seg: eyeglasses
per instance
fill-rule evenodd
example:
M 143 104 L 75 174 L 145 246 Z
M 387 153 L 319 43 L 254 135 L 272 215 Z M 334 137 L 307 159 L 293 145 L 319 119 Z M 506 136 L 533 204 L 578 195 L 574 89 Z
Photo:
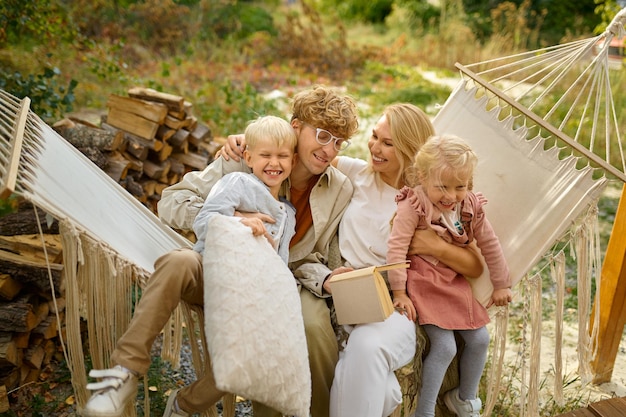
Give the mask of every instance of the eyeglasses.
M 338 151 L 342 151 L 346 149 L 351 143 L 348 139 L 340 138 L 333 135 L 328 131 L 320 128 L 316 128 L 308 123 L 302 122 L 304 125 L 308 125 L 310 127 L 316 129 L 316 134 L 315 138 L 318 144 L 324 146 L 334 141 L 334 148 Z

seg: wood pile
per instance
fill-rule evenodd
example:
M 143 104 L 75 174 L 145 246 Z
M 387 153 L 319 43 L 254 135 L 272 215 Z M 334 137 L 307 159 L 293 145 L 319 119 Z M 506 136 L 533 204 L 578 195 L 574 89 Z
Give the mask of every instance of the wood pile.
M 53 126 L 57 132 L 81 151 L 112 178 L 156 214 L 156 205 L 164 188 L 180 181 L 185 173 L 192 170 L 202 170 L 212 161 L 215 153 L 224 142 L 220 139 L 213 138 L 210 128 L 193 115 L 193 105 L 181 96 L 160 92 L 146 88 L 136 87 L 128 90 L 128 96 L 110 95 L 107 102 L 108 113 L 103 118 L 99 126 L 77 119 L 65 119 L 58 122 Z
M 38 210 L 42 234 L 40 234 L 34 209 L 30 203 L 22 202 L 18 211 L 0 218 L 0 413 L 8 411 L 9 407 L 7 392 L 19 386 L 37 381 L 45 368 L 55 356 L 63 357 L 59 337 L 64 331 L 64 311 L 65 301 L 62 280 L 62 250 L 57 221 L 48 226 L 44 211 Z M 57 312 L 61 323 L 61 329 L 58 325 Z

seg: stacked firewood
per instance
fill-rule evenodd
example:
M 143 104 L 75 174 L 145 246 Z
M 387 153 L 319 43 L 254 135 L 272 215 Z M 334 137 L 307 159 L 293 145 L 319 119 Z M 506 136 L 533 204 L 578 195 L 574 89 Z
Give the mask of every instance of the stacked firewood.
M 102 119 L 99 126 L 77 119 L 64 119 L 54 125 L 56 131 L 81 151 L 123 187 L 145 205 L 156 213 L 156 205 L 164 188 L 178 182 L 187 171 L 194 170 L 202 170 L 212 161 L 215 153 L 224 142 L 213 137 L 210 128 L 193 115 L 193 105 L 181 96 L 156 91 L 151 89 L 137 87 L 128 90 L 128 96 L 110 94 L 107 103 L 108 112 Z
M 30 203 L 22 202 L 18 211 L 0 218 L 0 413 L 8 410 L 9 405 L 6 393 L 15 388 L 38 380 L 42 372 L 54 356 L 62 354 L 60 350 L 60 339 L 64 331 L 64 313 L 65 301 L 62 280 L 62 251 L 57 222 L 48 225 L 45 212 L 38 210 L 36 214 Z

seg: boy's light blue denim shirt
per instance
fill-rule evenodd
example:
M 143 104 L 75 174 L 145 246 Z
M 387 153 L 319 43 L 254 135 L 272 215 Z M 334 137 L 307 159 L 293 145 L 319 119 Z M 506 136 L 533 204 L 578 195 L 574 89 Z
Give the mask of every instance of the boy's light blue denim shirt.
M 295 208 L 285 199 L 277 200 L 272 196 L 267 186 L 257 177 L 251 173 L 233 172 L 222 177 L 211 190 L 193 223 L 193 229 L 198 239 L 193 249 L 203 254 L 207 230 L 208 218 L 218 215 L 234 216 L 235 211 L 252 213 L 259 212 L 271 216 L 276 223 L 265 223 L 265 227 L 277 246 L 276 251 L 287 264 L 289 257 L 289 243 L 295 232 Z M 223 239 L 222 235 L 208 238 Z

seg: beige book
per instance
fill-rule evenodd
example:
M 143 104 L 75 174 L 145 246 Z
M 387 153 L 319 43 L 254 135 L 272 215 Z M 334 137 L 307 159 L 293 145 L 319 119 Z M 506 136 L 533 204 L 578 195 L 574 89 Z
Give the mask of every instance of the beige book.
M 338 324 L 357 324 L 383 321 L 390 316 L 394 309 L 392 301 L 385 281 L 380 272 L 397 268 L 408 268 L 409 264 L 405 262 L 388 264 L 363 268 L 332 276 L 329 281 L 337 318 Z

